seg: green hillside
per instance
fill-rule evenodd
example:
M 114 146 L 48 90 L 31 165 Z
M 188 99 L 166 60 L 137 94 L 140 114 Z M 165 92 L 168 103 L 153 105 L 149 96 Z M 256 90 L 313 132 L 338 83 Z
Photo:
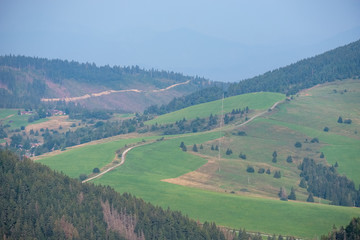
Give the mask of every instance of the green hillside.
M 186 152 L 181 151 L 178 144 L 182 141 L 190 145 L 195 143 L 199 144 L 219 136 L 217 132 L 188 135 L 158 142 L 136 148 L 129 152 L 125 164 L 119 168 L 104 175 L 94 182 L 112 186 L 119 192 L 129 192 L 155 204 L 173 209 L 179 210 L 193 218 L 201 221 L 212 220 L 221 225 L 233 228 L 245 227 L 247 230 L 305 237 L 314 237 L 328 232 L 333 224 L 339 225 L 347 223 L 352 217 L 360 214 L 359 209 L 297 202 L 285 202 L 274 199 L 247 197 L 223 192 L 215 192 L 175 185 L 160 180 L 177 177 L 198 168 L 206 162 L 205 160 Z M 80 162 L 88 161 L 95 154 L 91 151 L 84 151 L 79 147 L 69 151 L 75 156 L 78 152 L 76 159 Z M 44 158 L 41 163 L 53 162 L 54 158 L 70 166 L 77 166 L 73 159 L 62 153 L 56 157 Z M 106 156 L 106 152 L 110 151 L 109 145 L 114 151 L 118 148 L 112 143 L 106 143 L 97 148 L 97 156 Z M 56 169 L 75 175 L 83 173 L 83 169 L 78 169 L 78 173 L 70 172 L 69 167 L 63 167 L 55 166 Z M 106 160 L 111 161 L 113 156 L 109 156 Z
M 252 110 L 265 110 L 271 107 L 275 102 L 280 101 L 285 99 L 285 95 L 280 93 L 258 92 L 260 93 L 255 93 L 240 95 L 224 99 L 224 113 L 230 112 L 234 109 L 243 109 L 247 107 Z M 152 120 L 145 122 L 149 125 L 157 123 L 160 124 L 164 124 L 173 123 L 184 118 L 190 120 L 197 118 L 205 118 L 210 116 L 210 114 L 217 115 L 221 115 L 222 100 L 214 101 L 193 106 L 160 116 Z
M 128 153 L 125 164 L 93 181 L 99 184 L 110 185 L 120 192 L 129 192 L 157 205 L 181 211 L 192 218 L 202 221 L 215 221 L 217 224 L 232 228 L 244 227 L 248 230 L 311 238 L 327 233 L 333 225 L 344 225 L 353 217 L 360 215 L 359 208 L 344 207 L 328 205 L 330 200 L 315 198 L 316 203 L 305 203 L 309 193 L 306 189 L 299 187 L 301 172 L 298 167 L 304 158 L 308 157 L 325 165 L 338 163 L 337 171 L 354 180 L 357 186 L 360 180 L 356 170 L 360 168 L 359 149 L 360 137 L 357 132 L 360 127 L 359 101 L 360 91 L 360 80 L 348 80 L 325 84 L 300 93 L 277 107 L 272 111 L 243 126 L 236 122 L 228 125 L 222 130 L 220 162 L 217 151 L 211 150 L 211 146 L 219 145 L 219 131 L 169 136 L 162 140 L 138 147 Z M 93 167 L 101 167 L 112 161 L 116 150 L 127 144 L 140 141 L 136 138 L 71 149 L 53 157 L 42 158 L 41 162 L 76 178 L 81 174 L 90 174 Z M 284 99 L 284 95 L 267 93 L 259 93 L 229 98 L 226 112 L 242 106 L 240 99 L 254 99 L 256 103 L 247 102 L 249 107 L 266 110 L 276 101 Z M 204 112 L 220 108 L 221 100 L 187 108 L 197 110 L 185 112 L 190 120 L 191 114 Z M 278 195 L 281 186 L 289 193 L 291 188 L 295 189 L 297 201 L 280 201 Z M 337 123 L 338 116 L 352 120 L 351 124 Z M 182 141 L 187 146 L 188 152 L 183 152 L 179 146 Z M 257 172 L 262 168 L 269 169 L 271 174 Z M 196 143 L 199 152 L 194 153 L 191 148 Z M 281 178 L 274 178 L 275 171 L 280 171 Z M 250 165 L 255 169 L 254 173 L 246 171 Z M 259 96 L 268 96 L 267 101 L 261 101 Z M 298 141 L 302 145 L 299 149 L 293 145 Z M 239 157 L 239 153 L 246 154 L 245 160 Z M 271 161 L 276 150 L 276 162 Z M 287 161 L 287 156 L 292 156 L 292 162 Z M 228 149 L 232 150 L 232 154 L 225 154 Z M 328 132 L 323 130 L 328 126 Z M 325 155 L 322 159 L 321 152 Z

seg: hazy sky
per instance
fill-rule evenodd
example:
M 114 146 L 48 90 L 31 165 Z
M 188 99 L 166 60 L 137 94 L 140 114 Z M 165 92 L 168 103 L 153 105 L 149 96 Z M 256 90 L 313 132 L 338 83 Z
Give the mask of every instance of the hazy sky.
M 142 67 L 177 71 L 190 75 L 200 75 L 214 80 L 234 81 L 253 76 L 296 61 L 351 42 L 360 39 L 360 0 L 326 0 L 271 1 L 267 0 L 255 1 L 217 1 L 213 0 L 151 1 L 112 1 L 64 0 L 60 1 L 38 0 L 0 0 L 0 55 L 13 54 L 73 60 L 84 62 L 94 62 L 99 65 L 138 65 Z

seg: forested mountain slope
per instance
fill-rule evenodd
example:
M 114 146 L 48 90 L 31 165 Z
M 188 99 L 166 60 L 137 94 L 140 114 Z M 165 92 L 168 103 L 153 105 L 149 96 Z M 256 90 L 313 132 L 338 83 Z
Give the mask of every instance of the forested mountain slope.
M 1 185 L 0 192 L 0 235 L 5 239 L 225 239 L 223 233 L 213 224 L 206 223 L 202 226 L 184 216 L 179 212 L 161 209 L 125 193 L 121 195 L 109 187 L 97 186 L 90 184 L 83 184 L 62 174 L 52 171 L 47 167 L 27 159 L 21 160 L 11 152 L 4 150 L 0 150 L 0 181 Z
M 23 107 L 27 104 L 36 105 L 40 103 L 42 98 L 58 98 L 62 99 L 74 97 L 80 97 L 90 95 L 91 97 L 83 99 L 78 99 L 75 101 L 90 108 L 113 109 L 118 109 L 128 111 L 141 111 L 152 104 L 161 104 L 168 103 L 174 96 L 177 97 L 190 93 L 209 85 L 209 81 L 203 78 L 186 76 L 178 73 L 155 70 L 145 70 L 135 66 L 130 67 L 108 66 L 109 65 L 99 67 L 94 64 L 73 62 L 58 60 L 50 60 L 42 58 L 37 58 L 9 55 L 11 56 L 0 56 L 0 107 Z M 94 94 L 112 90 L 119 91 L 108 94 L 104 94 L 100 96 L 95 96 Z M 127 92 L 122 90 L 136 90 Z
M 338 48 L 313 57 L 302 60 L 291 65 L 274 70 L 258 76 L 235 83 L 225 85 L 221 88 L 214 86 L 210 88 L 200 90 L 185 96 L 175 98 L 168 104 L 160 106 L 151 106 L 145 111 L 151 113 L 162 114 L 174 111 L 197 104 L 216 100 L 221 98 L 224 92 L 225 97 L 237 95 L 245 93 L 265 91 L 268 92 L 279 92 L 289 95 L 294 94 L 301 90 L 323 83 L 352 78 L 359 78 L 360 74 L 360 40 Z
M 328 82 L 356 77 L 360 77 L 360 40 L 349 44 L 324 53 L 317 56 L 302 60 L 298 62 L 285 67 L 270 71 L 262 75 L 236 83 L 230 85 L 228 91 L 229 96 L 245 93 L 252 92 L 264 91 L 281 92 L 289 95 L 294 94 L 303 89 L 309 88 L 318 84 Z

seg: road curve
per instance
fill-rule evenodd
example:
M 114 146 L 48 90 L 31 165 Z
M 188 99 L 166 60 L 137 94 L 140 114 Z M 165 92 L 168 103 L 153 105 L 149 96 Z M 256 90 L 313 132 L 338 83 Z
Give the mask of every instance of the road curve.
M 81 182 L 83 183 L 87 182 L 99 177 L 112 170 L 122 165 L 125 161 L 125 157 L 128 152 L 134 148 L 137 147 L 144 145 L 145 144 L 141 144 L 139 145 L 133 146 L 129 148 L 126 149 L 122 154 L 121 161 L 120 163 L 113 166 L 98 174 L 90 178 L 86 179 L 83 181 Z

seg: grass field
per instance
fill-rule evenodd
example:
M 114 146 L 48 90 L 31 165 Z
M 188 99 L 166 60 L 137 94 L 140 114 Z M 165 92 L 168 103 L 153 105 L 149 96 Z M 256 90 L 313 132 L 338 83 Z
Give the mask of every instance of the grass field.
M 333 224 L 339 225 L 347 223 L 351 217 L 360 215 L 359 209 L 295 202 L 284 202 L 272 199 L 251 198 L 233 194 L 208 191 L 176 185 L 161 181 L 165 179 L 177 177 L 198 168 L 207 162 L 201 158 L 180 150 L 179 145 L 182 140 L 188 145 L 203 143 L 208 140 L 215 139 L 219 136 L 218 132 L 207 133 L 187 135 L 138 147 L 129 152 L 125 164 L 96 180 L 95 183 L 113 186 L 118 192 L 129 192 L 135 195 L 162 207 L 169 207 L 175 210 L 179 210 L 193 218 L 202 221 L 214 221 L 218 224 L 232 228 L 244 227 L 248 230 L 287 235 L 294 235 L 304 237 L 311 237 L 318 236 L 330 230 Z M 84 172 L 84 167 L 91 171 L 95 164 L 104 164 L 112 159 L 115 150 L 127 143 L 136 142 L 140 139 L 130 139 L 96 145 L 83 149 L 79 148 L 41 161 L 55 169 L 60 170 L 69 175 L 75 177 Z M 95 155 L 102 160 L 95 160 Z M 61 161 L 63 164 L 54 164 Z
M 279 106 L 275 111 L 244 126 L 228 125 L 223 131 L 220 162 L 216 162 L 218 152 L 210 150 L 211 145 L 218 145 L 219 131 L 175 136 L 168 136 L 165 140 L 152 143 L 134 149 L 128 153 L 125 164 L 94 181 L 96 184 L 110 185 L 120 192 L 128 192 L 154 204 L 180 211 L 197 221 L 215 221 L 217 224 L 231 228 L 245 228 L 249 231 L 258 231 L 271 234 L 293 235 L 306 238 L 315 238 L 330 231 L 333 225 L 346 225 L 352 217 L 360 216 L 360 209 L 302 202 L 307 196 L 306 191 L 297 187 L 300 179 L 297 166 L 304 157 L 311 157 L 318 161 L 326 161 L 331 164 L 339 162 L 339 172 L 354 180 L 358 185 L 360 181 L 358 170 L 360 166 L 360 125 L 360 82 L 351 80 L 333 83 L 303 92 L 292 100 Z M 83 173 L 91 173 L 93 168 L 103 166 L 112 161 L 117 148 L 141 140 L 141 138 L 119 140 L 102 144 L 73 149 L 56 156 L 42 159 L 41 162 L 76 178 Z M 192 179 L 195 183 L 206 184 L 211 187 L 202 189 L 186 186 L 177 185 L 162 181 L 166 179 L 180 179 L 190 172 L 196 177 Z M 297 201 L 284 202 L 277 199 L 276 194 L 281 186 L 289 191 L 292 186 L 296 188 Z M 177 117 L 189 119 L 197 111 L 207 117 L 213 105 L 202 105 L 209 109 L 200 110 L 193 106 L 194 110 L 171 116 L 165 121 L 174 121 Z M 261 167 L 272 169 L 272 175 L 245 172 L 248 165 L 254 166 L 256 171 Z M 192 154 L 191 148 L 193 144 L 201 144 L 205 147 L 196 155 Z M 338 124 L 336 119 L 340 116 L 352 119 L 352 124 Z M 282 179 L 273 179 L 274 170 L 281 170 Z M 184 152 L 178 147 L 182 141 L 188 146 L 188 152 Z M 277 163 L 271 162 L 273 150 L 278 152 Z M 294 162 L 290 164 L 285 161 L 288 155 L 293 156 Z M 314 136 L 319 139 L 321 143 L 308 143 Z M 296 141 L 302 142 L 302 148 L 298 149 L 293 146 Z M 246 160 L 241 160 L 238 156 L 240 152 L 247 154 Z M 229 112 L 234 108 L 251 107 L 250 103 L 243 106 L 229 107 Z M 228 155 L 224 154 L 227 148 L 231 148 L 234 154 Z M 239 131 L 244 131 L 248 134 L 242 137 L 235 134 Z M 215 165 L 208 164 L 206 158 L 213 159 Z M 319 159 L 320 152 L 325 152 L 325 159 Z M 325 126 L 329 127 L 329 132 L 323 132 Z M 263 109 L 269 108 L 273 102 L 269 103 Z
M 0 109 L 0 121 L 2 121 L 4 125 L 9 124 L 10 126 L 10 130 L 19 129 L 23 126 L 25 127 L 30 124 L 29 123 L 28 121 L 29 115 L 18 115 L 18 109 Z M 44 122 L 48 120 L 47 118 L 43 118 L 45 119 L 40 119 L 31 123 L 34 124 Z
M 252 110 L 265 110 L 269 108 L 276 102 L 285 99 L 285 95 L 278 93 L 261 92 L 259 93 L 253 93 L 235 96 L 224 99 L 224 113 L 230 112 L 234 109 L 243 109 L 247 106 Z M 215 101 L 193 106 L 170 113 L 162 115 L 156 118 L 146 122 L 147 125 L 151 125 L 156 123 L 161 124 L 173 123 L 184 118 L 190 120 L 197 118 L 205 118 L 210 116 L 210 114 L 217 115 L 221 114 L 221 108 L 222 100 Z
M 90 175 L 95 167 L 100 169 L 109 163 L 114 159 L 116 150 L 123 148 L 127 144 L 131 144 L 135 143 L 148 139 L 152 139 L 155 137 L 145 137 L 143 138 L 120 139 L 115 141 L 96 144 L 97 145 L 86 145 L 82 147 L 77 147 L 48 158 L 37 160 L 38 162 L 43 163 L 47 165 L 53 169 L 63 172 L 69 176 L 74 178 L 78 178 L 80 174 Z

